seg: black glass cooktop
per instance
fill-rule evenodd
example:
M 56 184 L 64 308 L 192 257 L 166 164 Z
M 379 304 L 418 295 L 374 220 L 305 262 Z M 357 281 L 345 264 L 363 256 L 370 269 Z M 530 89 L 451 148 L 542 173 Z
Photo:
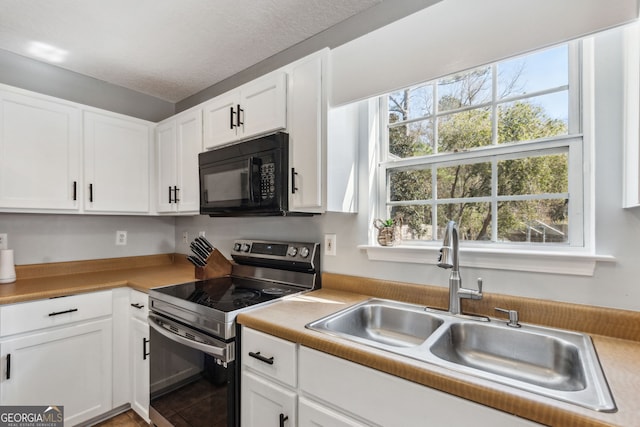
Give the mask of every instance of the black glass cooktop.
M 223 312 L 230 312 L 292 294 L 300 292 L 301 289 L 283 284 L 229 276 L 218 278 L 184 283 L 155 289 L 157 292 Z

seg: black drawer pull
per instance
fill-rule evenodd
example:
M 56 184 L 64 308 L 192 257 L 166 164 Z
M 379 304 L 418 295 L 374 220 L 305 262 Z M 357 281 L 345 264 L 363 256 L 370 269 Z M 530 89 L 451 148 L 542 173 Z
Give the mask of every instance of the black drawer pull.
M 274 363 L 274 357 L 267 358 L 261 355 L 260 352 L 255 353 L 253 352 L 249 352 L 248 355 L 259 360 L 270 365 L 273 365 Z
M 142 305 L 138 303 L 131 303 L 130 305 L 135 308 L 140 309 L 144 308 L 144 305 Z
M 10 379 L 11 363 L 11 354 L 7 354 L 6 359 L 6 379 L 8 380 Z
M 282 413 L 280 413 L 279 418 L 279 425 L 280 427 L 284 427 L 284 422 L 288 420 L 288 416 L 286 416 Z
M 64 311 L 59 312 L 55 312 L 49 313 L 50 318 L 52 316 L 54 316 L 75 312 L 79 311 L 78 310 L 77 308 L 73 308 L 75 309 L 71 309 Z
M 147 350 L 147 345 L 149 342 L 149 340 L 143 337 L 143 360 L 146 360 L 150 353 Z
M 73 184 L 73 201 L 77 201 L 77 181 L 74 181 Z

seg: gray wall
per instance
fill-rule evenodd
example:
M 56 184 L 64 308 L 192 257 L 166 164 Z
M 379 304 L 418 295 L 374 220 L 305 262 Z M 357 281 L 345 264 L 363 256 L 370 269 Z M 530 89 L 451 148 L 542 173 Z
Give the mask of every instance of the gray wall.
M 8 246 L 15 251 L 14 255 L 16 265 L 71 261 L 146 255 L 166 253 L 173 253 L 175 248 L 175 219 L 170 217 L 105 216 L 85 215 L 13 214 L 0 213 L 0 233 L 8 233 Z M 127 231 L 127 246 L 115 246 L 117 230 Z
M 59 67 L 34 60 L 0 49 L 0 82 L 12 86 L 111 111 L 135 117 L 156 122 L 173 115 L 175 111 L 174 104 L 157 98 L 63 69 Z

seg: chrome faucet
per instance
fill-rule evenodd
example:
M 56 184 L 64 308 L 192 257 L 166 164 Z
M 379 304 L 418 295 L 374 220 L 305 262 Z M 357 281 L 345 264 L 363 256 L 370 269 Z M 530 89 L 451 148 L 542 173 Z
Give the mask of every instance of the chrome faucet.
M 458 227 L 455 221 L 449 221 L 446 227 L 443 241 L 437 265 L 442 268 L 451 269 L 451 273 L 449 279 L 449 312 L 453 314 L 461 314 L 461 299 L 471 299 L 478 300 L 482 299 L 482 279 L 478 278 L 478 290 L 463 288 L 459 270 L 459 246 Z

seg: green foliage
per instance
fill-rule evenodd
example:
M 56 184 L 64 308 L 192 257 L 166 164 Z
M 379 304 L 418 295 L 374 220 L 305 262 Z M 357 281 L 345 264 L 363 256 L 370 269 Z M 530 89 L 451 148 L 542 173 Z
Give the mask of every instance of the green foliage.
M 498 195 L 523 195 L 568 192 L 568 156 L 564 153 L 498 161 Z M 565 134 L 567 130 L 564 121 L 549 119 L 543 108 L 525 100 L 502 105 L 498 112 L 498 143 L 514 143 Z M 438 153 L 469 151 L 492 144 L 491 109 L 478 108 L 438 117 Z M 525 234 L 527 225 L 538 220 L 547 224 L 566 225 L 567 199 L 545 199 L 532 201 L 498 202 L 498 239 L 519 240 L 516 230 Z M 437 170 L 435 186 L 438 200 L 491 196 L 492 163 L 485 161 L 478 163 L 441 167 Z M 438 206 L 437 227 L 444 227 L 450 219 L 459 223 L 462 238 L 473 240 L 490 240 L 492 210 L 489 203 L 469 203 L 445 203 Z M 389 153 L 402 158 L 433 154 L 433 118 L 427 118 L 421 122 L 389 127 Z M 388 180 L 391 201 L 432 201 L 434 185 L 431 169 L 411 169 L 391 172 Z M 413 239 L 431 239 L 431 206 L 409 202 L 407 206 L 395 206 L 389 214 L 401 216 Z M 469 100 L 448 96 L 442 98 L 439 107 L 454 108 L 469 104 Z M 390 114 L 392 121 L 404 120 L 407 114 L 398 109 Z M 401 100 L 394 100 L 396 106 L 408 105 Z M 409 96 L 406 90 L 402 96 Z

